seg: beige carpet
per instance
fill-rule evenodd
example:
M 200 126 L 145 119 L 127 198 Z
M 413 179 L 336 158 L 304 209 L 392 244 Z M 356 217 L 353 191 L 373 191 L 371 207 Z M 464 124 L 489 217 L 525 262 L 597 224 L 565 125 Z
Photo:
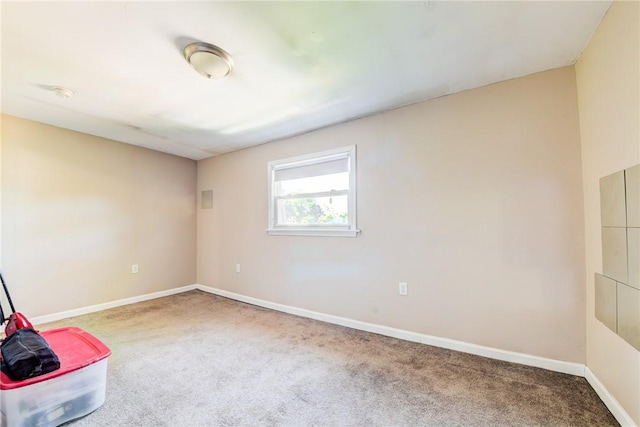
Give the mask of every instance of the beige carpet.
M 43 330 L 69 325 L 79 326 L 100 338 L 114 351 L 109 361 L 106 404 L 82 419 L 70 422 L 71 426 L 489 426 L 598 426 L 617 425 L 616 421 L 583 378 L 498 361 L 372 334 L 272 311 L 197 291 L 172 296 L 39 326 Z

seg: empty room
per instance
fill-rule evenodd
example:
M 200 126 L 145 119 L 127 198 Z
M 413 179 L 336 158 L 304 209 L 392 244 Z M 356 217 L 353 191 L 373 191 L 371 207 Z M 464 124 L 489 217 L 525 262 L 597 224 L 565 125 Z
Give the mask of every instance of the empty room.
M 143 1 L 1 1 L 0 233 L 2 370 L 0 374 L 0 426 L 640 426 L 640 1 L 607 1 L 213 2 Z M 17 378 L 11 367 L 10 345 L 29 331 L 56 355 L 59 366 Z

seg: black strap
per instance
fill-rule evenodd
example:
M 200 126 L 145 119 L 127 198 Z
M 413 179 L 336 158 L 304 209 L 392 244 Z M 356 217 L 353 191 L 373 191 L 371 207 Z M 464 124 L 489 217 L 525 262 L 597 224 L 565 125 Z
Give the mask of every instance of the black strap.
M 3 276 L 2 277 L 2 272 L 0 269 L 0 280 L 4 289 L 4 291 L 6 296 L 12 312 L 15 313 L 15 308 L 12 301 L 9 291 Z
M 13 313 L 15 313 L 15 309 L 9 293 L 8 288 L 2 275 L 2 271 L 0 269 L 0 282 L 1 282 L 8 302 Z M 4 311 L 3 313 L 1 302 L 0 304 L 0 325 L 3 325 L 6 319 L 5 318 Z

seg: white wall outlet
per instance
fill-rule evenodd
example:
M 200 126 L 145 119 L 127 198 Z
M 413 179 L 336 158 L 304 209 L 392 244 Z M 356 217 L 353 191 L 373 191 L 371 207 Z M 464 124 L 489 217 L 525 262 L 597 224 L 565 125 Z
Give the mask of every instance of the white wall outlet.
M 138 264 L 133 264 L 131 268 L 131 272 L 132 274 L 136 274 L 140 271 L 139 270 Z
M 239 273 L 240 273 L 241 269 L 240 264 L 236 264 L 236 272 Z
M 408 284 L 405 282 L 399 282 L 398 287 L 398 291 L 399 295 L 407 296 L 408 294 Z

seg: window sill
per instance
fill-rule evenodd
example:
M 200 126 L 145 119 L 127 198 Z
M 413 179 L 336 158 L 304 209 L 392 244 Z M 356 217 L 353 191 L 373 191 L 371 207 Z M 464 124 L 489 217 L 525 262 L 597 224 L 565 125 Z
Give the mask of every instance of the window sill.
M 317 229 L 267 229 L 266 232 L 270 235 L 286 235 L 309 236 L 332 237 L 357 237 L 361 230 L 339 229 L 333 229 L 335 230 L 325 229 L 321 230 Z

